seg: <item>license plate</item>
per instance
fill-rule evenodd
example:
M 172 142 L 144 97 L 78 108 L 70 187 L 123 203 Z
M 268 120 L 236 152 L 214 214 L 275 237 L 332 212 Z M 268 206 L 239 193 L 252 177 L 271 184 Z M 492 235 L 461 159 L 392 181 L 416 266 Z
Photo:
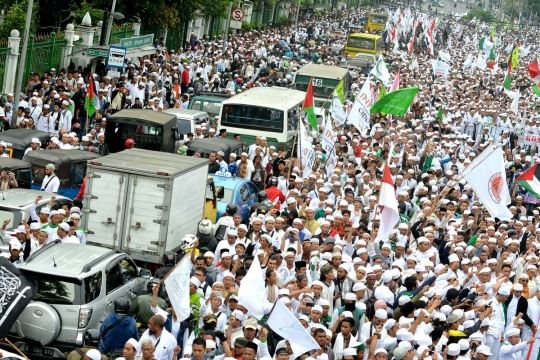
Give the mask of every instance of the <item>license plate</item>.
M 36 347 L 31 346 L 29 350 L 29 353 L 35 355 L 42 356 L 53 357 L 54 353 L 53 349 L 48 348 Z

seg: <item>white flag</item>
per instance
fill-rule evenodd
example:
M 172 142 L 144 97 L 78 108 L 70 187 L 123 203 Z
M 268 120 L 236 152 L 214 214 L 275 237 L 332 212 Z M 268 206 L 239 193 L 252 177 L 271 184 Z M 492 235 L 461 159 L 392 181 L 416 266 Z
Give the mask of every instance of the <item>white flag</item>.
M 298 153 L 301 159 L 301 166 L 302 170 L 303 178 L 308 178 L 312 172 L 312 168 L 315 160 L 315 151 L 312 147 L 312 138 L 308 134 L 306 130 L 302 119 L 300 121 L 298 137 Z
M 321 142 L 322 149 L 326 151 L 326 154 L 328 154 L 335 151 L 335 149 L 334 145 L 336 141 L 336 137 L 333 130 L 332 125 L 332 121 L 330 117 L 328 117 L 325 125 Z
M 330 108 L 330 113 L 333 118 L 338 126 L 342 126 L 345 123 L 346 119 L 346 114 L 344 110 L 343 111 L 343 106 L 339 97 L 336 91 L 334 91 L 334 92 Z
M 302 325 L 299 321 L 280 300 L 277 300 L 273 309 L 267 321 L 267 325 L 275 332 L 283 338 L 289 340 L 293 354 L 292 358 L 295 358 L 311 350 L 320 349 L 319 345 L 306 329 Z
M 439 53 L 438 53 L 441 60 L 448 62 L 452 61 L 451 60 L 451 57 L 449 53 L 443 51 L 439 51 Z
M 475 64 L 477 68 L 484 70 L 486 69 L 487 65 L 487 61 L 488 55 L 479 53 Z
M 387 86 L 392 83 L 390 81 L 390 76 L 388 70 L 382 57 L 381 55 L 373 68 L 372 69 L 370 73 L 371 74 L 380 80 Z
M 358 129 L 364 134 L 366 133 L 370 126 L 370 111 L 371 97 L 370 80 L 369 75 L 362 87 L 360 92 L 356 98 L 350 111 L 348 117 L 349 122 Z
M 446 77 L 448 74 L 449 70 L 451 66 L 440 60 L 431 60 L 434 75 L 437 76 L 442 76 Z
M 515 112 L 513 113 L 517 114 L 519 110 L 519 101 L 520 95 L 519 91 L 518 91 L 516 96 L 514 97 L 510 107 L 510 111 Z
M 331 178 L 334 172 L 335 166 L 336 166 L 338 162 L 338 158 L 334 151 L 333 153 L 327 154 L 326 171 L 327 177 L 330 178 Z
M 242 279 L 238 293 L 238 300 L 255 318 L 260 320 L 264 315 L 264 307 L 267 302 L 264 284 L 265 284 L 258 256 L 255 256 L 253 261 L 245 277 Z
M 488 211 L 492 217 L 496 217 L 502 220 L 509 220 L 513 216 L 507 207 L 510 202 L 510 197 L 506 180 L 506 174 L 503 159 L 502 146 L 493 147 L 491 145 L 486 149 L 470 164 L 466 167 L 461 175 L 470 184 L 478 198 Z
M 177 318 L 180 322 L 188 318 L 191 312 L 189 288 L 190 270 L 190 255 L 185 255 L 179 264 L 177 264 L 170 274 L 163 281 L 171 303 L 176 313 Z

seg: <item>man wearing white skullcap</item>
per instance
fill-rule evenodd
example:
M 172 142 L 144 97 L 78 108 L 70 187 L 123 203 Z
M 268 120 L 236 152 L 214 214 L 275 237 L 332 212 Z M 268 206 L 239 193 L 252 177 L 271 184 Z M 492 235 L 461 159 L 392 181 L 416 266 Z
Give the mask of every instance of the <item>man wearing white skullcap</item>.
M 532 337 L 525 341 L 520 342 L 520 330 L 517 328 L 511 328 L 506 331 L 504 335 L 507 340 L 500 346 L 499 357 L 500 360 L 516 360 L 521 359 L 521 352 L 527 349 L 529 345 L 535 342 L 535 337 Z

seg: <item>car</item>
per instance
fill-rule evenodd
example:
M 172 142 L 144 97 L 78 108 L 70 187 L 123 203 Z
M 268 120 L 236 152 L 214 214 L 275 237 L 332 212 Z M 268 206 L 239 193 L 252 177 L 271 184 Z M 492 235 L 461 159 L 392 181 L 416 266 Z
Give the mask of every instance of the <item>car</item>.
M 242 217 L 245 222 L 248 221 L 251 205 L 257 202 L 259 189 L 252 181 L 238 177 L 226 176 L 218 174 L 210 174 L 214 181 L 217 201 L 217 221 L 225 212 L 227 204 L 233 203 L 239 206 Z
M 30 256 L 19 268 L 22 273 L 36 281 L 38 288 L 35 297 L 19 316 L 9 333 L 8 338 L 22 351 L 30 357 L 67 358 L 64 354 L 82 346 L 85 338 L 90 333 L 93 339 L 98 336 L 101 323 L 107 315 L 114 313 L 114 301 L 122 296 L 131 300 L 144 293 L 151 274 L 148 269 L 139 269 L 131 258 L 126 253 L 97 246 L 78 244 L 67 244 L 57 240 L 48 244 Z
M 9 219 L 10 222 L 6 229 L 8 233 L 19 225 L 22 221 L 22 219 L 30 219 L 30 209 L 38 195 L 44 196 L 43 197 L 36 206 L 36 212 L 38 215 L 42 208 L 47 206 L 50 201 L 51 197 L 56 195 L 49 193 L 37 190 L 17 188 L 0 192 L 0 224 L 5 220 Z M 54 206 L 61 208 L 62 205 L 71 201 L 69 198 L 57 194 Z

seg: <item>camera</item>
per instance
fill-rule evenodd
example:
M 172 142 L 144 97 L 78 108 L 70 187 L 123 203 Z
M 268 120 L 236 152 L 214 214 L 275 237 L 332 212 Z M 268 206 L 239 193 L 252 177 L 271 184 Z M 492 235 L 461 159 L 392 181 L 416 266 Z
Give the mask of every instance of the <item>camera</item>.
M 272 249 L 274 254 L 281 254 L 281 250 L 275 246 L 272 246 L 271 249 Z

